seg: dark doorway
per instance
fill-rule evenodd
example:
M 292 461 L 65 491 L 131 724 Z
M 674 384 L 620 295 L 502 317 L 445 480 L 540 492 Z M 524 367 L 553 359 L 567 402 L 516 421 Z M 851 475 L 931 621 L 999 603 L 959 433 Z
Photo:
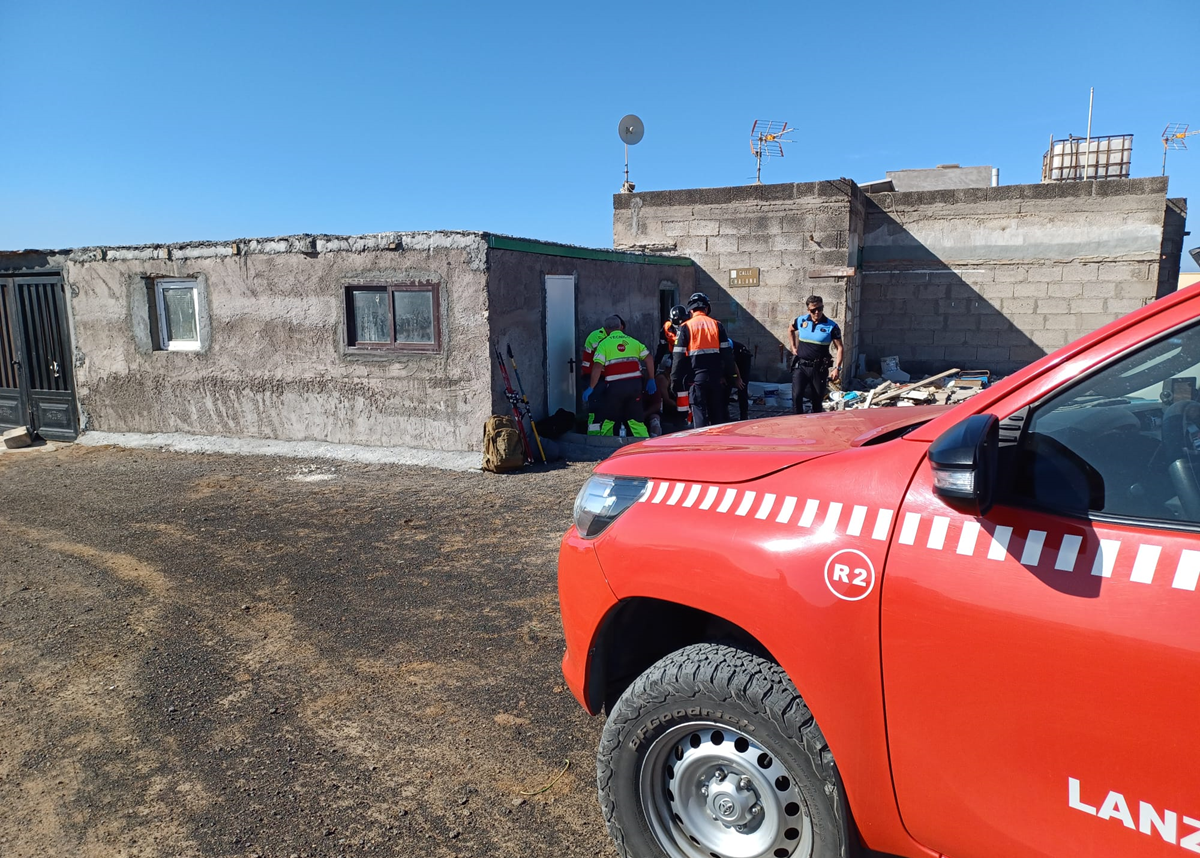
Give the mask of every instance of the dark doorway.
M 61 277 L 56 275 L 0 277 L 0 431 L 24 426 L 44 438 L 56 440 L 74 440 L 79 433 L 74 396 L 71 351 L 67 329 L 65 299 Z

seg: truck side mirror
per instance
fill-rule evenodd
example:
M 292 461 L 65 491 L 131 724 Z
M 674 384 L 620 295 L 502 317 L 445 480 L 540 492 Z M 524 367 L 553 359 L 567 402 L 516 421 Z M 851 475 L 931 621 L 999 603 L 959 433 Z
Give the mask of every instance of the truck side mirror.
M 932 470 L 935 493 L 953 507 L 976 516 L 984 516 L 993 506 L 995 494 L 998 457 L 998 419 L 992 414 L 980 414 L 968 418 L 952 427 L 937 438 L 929 448 L 929 458 Z

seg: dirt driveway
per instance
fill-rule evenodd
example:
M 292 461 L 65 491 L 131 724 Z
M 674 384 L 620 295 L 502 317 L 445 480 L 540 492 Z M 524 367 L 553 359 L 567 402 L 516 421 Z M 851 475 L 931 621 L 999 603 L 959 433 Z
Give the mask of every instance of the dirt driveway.
M 611 853 L 595 798 L 593 754 L 602 722 L 586 717 L 563 686 L 555 577 L 557 544 L 589 465 L 508 476 L 308 461 L 68 447 L 54 452 L 0 455 L 0 808 L 0 856 L 208 856 L 225 855 L 586 856 Z

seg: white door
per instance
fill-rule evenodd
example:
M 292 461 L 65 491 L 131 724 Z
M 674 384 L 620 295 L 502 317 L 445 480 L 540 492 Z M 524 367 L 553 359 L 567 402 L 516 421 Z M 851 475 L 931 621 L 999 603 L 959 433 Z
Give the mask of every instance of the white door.
M 546 275 L 545 280 L 546 302 L 546 325 L 545 338 L 547 346 L 547 400 L 548 414 L 555 414 L 560 408 L 572 413 L 576 411 L 576 377 L 579 371 L 575 337 L 575 277 L 571 275 Z

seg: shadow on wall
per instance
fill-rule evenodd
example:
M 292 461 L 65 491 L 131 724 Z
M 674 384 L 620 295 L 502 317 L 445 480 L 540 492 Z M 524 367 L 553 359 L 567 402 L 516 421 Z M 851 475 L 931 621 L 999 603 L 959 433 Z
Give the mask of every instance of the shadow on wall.
M 870 198 L 867 202 L 867 238 L 864 252 L 858 317 L 858 348 L 872 368 L 885 356 L 898 356 L 901 368 L 915 377 L 931 375 L 951 368 L 992 371 L 993 375 L 1007 375 L 1044 356 L 1048 349 L 1033 339 L 1031 333 L 1055 348 L 1076 337 L 1063 327 L 1046 329 L 1058 319 L 1038 310 L 1038 300 L 1047 300 L 1052 283 L 1028 285 L 1029 266 L 999 266 L 988 263 L 951 268 Z M 1060 289 L 1074 289 L 1082 296 L 1084 284 L 1058 284 Z M 872 243 L 882 233 L 888 239 L 886 243 Z

